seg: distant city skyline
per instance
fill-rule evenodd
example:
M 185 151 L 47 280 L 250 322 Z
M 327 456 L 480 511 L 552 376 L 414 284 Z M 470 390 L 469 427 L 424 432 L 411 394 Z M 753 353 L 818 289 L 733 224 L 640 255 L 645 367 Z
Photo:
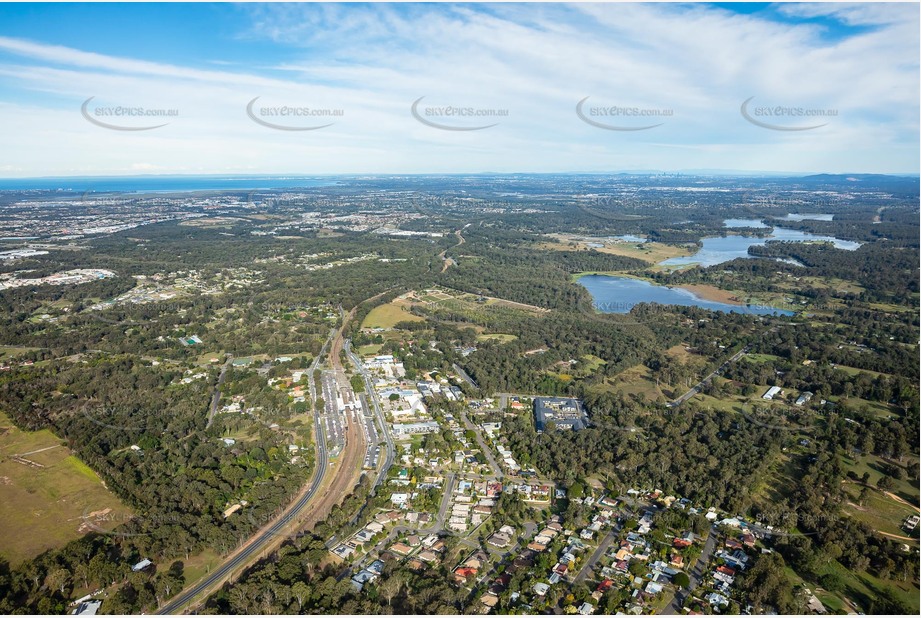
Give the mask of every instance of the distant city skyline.
M 513 4 L 88 5 L 0 4 L 0 178 L 161 175 L 362 175 L 516 173 L 859 174 L 919 174 L 919 4 Z

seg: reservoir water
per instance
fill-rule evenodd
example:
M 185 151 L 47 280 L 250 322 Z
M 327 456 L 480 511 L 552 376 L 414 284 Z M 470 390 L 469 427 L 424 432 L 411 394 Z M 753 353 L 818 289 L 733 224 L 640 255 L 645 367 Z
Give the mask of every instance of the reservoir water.
M 706 300 L 698 296 L 689 290 L 677 287 L 661 286 L 645 281 L 626 277 L 603 275 L 585 275 L 577 281 L 587 289 L 593 298 L 595 308 L 601 312 L 622 314 L 629 313 L 632 308 L 640 303 L 656 303 L 664 305 L 692 306 L 714 311 L 755 314 L 760 315 L 793 315 L 793 312 L 759 305 L 737 305 Z
M 820 241 L 830 242 L 838 249 L 853 251 L 860 247 L 862 243 L 788 229 L 775 227 L 769 235 L 762 238 L 751 236 L 706 237 L 701 240 L 702 246 L 695 255 L 668 259 L 659 264 L 667 266 L 679 266 L 695 264 L 706 267 L 723 263 L 738 258 L 750 258 L 747 248 L 757 245 L 764 245 L 770 240 L 799 242 Z M 769 227 L 757 219 L 727 219 L 723 224 L 729 228 L 749 227 L 762 228 Z

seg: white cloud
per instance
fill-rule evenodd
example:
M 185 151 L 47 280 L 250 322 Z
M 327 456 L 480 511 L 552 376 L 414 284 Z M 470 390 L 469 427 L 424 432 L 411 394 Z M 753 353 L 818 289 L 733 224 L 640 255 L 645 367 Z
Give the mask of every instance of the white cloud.
M 846 23 L 874 24 L 849 36 L 829 37 L 814 24 L 792 24 L 707 6 L 595 5 L 492 6 L 268 5 L 250 8 L 254 26 L 240 38 L 267 38 L 288 52 L 289 60 L 271 63 L 256 58 L 250 66 L 207 58 L 208 69 L 103 54 L 46 43 L 0 36 L 0 85 L 7 94 L 0 106 L 0 128 L 9 147 L 0 152 L 0 168 L 13 174 L 50 175 L 69 169 L 91 174 L 140 169 L 305 173 L 590 170 L 720 168 L 819 171 L 910 171 L 918 169 L 918 11 L 897 7 L 783 5 L 779 10 L 789 16 L 829 15 Z M 839 111 L 826 128 L 797 134 L 778 134 L 746 123 L 738 109 L 749 96 L 762 105 L 806 106 Z M 465 133 L 438 131 L 414 121 L 409 104 L 423 95 L 427 104 L 507 108 L 510 114 L 492 129 Z M 80 116 L 79 105 L 92 95 L 96 105 L 134 105 L 180 109 L 166 127 L 149 132 L 121 133 L 94 126 Z M 575 114 L 575 104 L 587 95 L 595 106 L 671 108 L 675 113 L 659 128 L 634 134 L 605 131 L 584 124 Z M 329 128 L 311 132 L 281 132 L 260 127 L 246 117 L 245 104 L 258 95 L 260 105 L 342 109 L 345 113 Z

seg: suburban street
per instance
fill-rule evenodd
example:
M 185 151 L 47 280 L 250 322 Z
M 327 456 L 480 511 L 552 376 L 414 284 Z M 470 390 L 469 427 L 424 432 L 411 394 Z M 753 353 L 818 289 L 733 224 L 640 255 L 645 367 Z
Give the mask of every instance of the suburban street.
M 620 527 L 618 524 L 615 528 L 608 532 L 590 558 L 587 560 L 573 580 L 574 586 L 584 581 L 594 566 L 606 552 L 617 537 Z
M 693 570 L 688 573 L 690 582 L 687 589 L 678 591 L 670 602 L 660 613 L 666 615 L 675 615 L 682 614 L 682 607 L 685 600 L 699 584 L 705 572 L 716 543 L 717 531 L 716 526 L 713 526 L 699 558 Z
M 231 365 L 233 359 L 232 355 L 228 355 L 226 360 L 222 367 L 213 393 L 206 425 L 206 428 L 210 428 L 217 411 L 221 395 L 220 389 L 225 379 L 227 370 Z
M 452 500 L 455 481 L 455 474 L 447 474 L 445 481 L 445 487 L 438 513 L 435 520 L 427 526 L 423 527 L 400 525 L 393 528 L 374 548 L 370 550 L 356 563 L 352 566 L 351 570 L 359 570 L 378 557 L 384 547 L 388 546 L 401 534 L 410 532 L 418 534 L 438 533 L 444 531 L 444 523 Z
M 487 459 L 492 470 L 495 479 L 502 479 L 504 475 L 494 456 L 492 449 L 485 442 L 478 427 L 468 419 L 465 409 L 460 412 L 465 429 L 472 430 L 475 434 L 477 443 L 481 451 Z

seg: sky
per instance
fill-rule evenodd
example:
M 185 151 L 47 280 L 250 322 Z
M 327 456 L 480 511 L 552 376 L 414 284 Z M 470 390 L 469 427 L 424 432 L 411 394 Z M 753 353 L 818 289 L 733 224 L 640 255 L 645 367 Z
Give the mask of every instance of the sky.
M 166 174 L 398 174 L 508 172 L 728 171 L 810 173 L 919 173 L 919 4 L 241 4 L 0 4 L 0 177 Z

